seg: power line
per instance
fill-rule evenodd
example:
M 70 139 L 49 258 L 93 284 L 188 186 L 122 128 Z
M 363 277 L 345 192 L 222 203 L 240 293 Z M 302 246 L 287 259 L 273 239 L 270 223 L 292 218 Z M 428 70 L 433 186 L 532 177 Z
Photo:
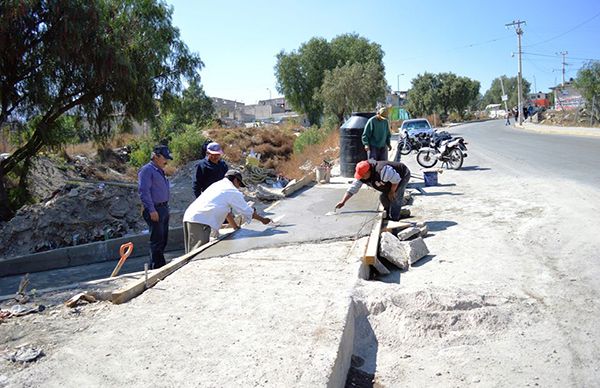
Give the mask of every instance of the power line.
M 595 15 L 572 28 L 560 34 L 546 40 L 529 45 L 523 47 L 533 47 L 554 40 L 563 36 L 586 24 L 594 19 L 599 16 L 600 16 L 600 12 L 599 12 L 595 14 Z
M 538 53 L 524 52 L 523 53 L 523 54 L 528 55 L 538 56 L 547 57 L 556 58 L 557 55 L 555 53 L 554 55 Z M 588 61 L 600 61 L 600 59 L 596 58 L 588 58 L 572 57 L 568 57 L 571 59 L 581 60 Z

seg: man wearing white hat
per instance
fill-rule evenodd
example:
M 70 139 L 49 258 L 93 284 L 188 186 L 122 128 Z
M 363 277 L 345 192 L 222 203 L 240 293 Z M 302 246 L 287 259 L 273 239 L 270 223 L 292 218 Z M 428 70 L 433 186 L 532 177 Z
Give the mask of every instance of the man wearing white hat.
M 222 179 L 228 170 L 228 166 L 222 159 L 223 151 L 220 145 L 216 142 L 212 142 L 207 145 L 206 152 L 206 157 L 199 162 L 197 166 L 195 177 L 193 181 L 193 189 L 196 198 L 212 184 Z

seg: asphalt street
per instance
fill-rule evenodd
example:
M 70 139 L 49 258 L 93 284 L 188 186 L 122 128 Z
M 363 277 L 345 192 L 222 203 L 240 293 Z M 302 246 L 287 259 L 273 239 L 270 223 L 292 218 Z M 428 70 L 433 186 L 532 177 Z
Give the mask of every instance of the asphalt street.
M 451 134 L 463 136 L 471 144 L 467 146 L 470 150 L 504 162 L 511 168 L 524 173 L 528 173 L 542 177 L 567 177 L 578 182 L 600 188 L 600 171 L 595 167 L 600 166 L 600 137 L 586 137 L 530 132 L 510 126 L 504 126 L 504 120 L 489 121 L 462 125 L 448 129 Z M 467 164 L 465 168 L 476 168 Z

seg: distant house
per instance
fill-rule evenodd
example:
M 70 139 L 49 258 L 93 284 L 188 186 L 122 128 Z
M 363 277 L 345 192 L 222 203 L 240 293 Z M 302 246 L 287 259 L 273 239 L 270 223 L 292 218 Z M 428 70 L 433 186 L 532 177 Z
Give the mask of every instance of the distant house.
M 574 86 L 572 80 L 562 85 L 557 86 L 550 89 L 554 92 L 555 110 L 573 110 L 577 109 L 585 104 L 585 100 L 579 91 Z
M 257 123 L 261 122 L 272 123 L 279 123 L 287 120 L 294 119 L 298 120 L 301 125 L 308 125 L 308 122 L 304 116 L 292 111 L 288 105 L 284 97 L 280 97 L 272 99 L 261 100 L 256 104 L 246 104 L 239 102 L 216 97 L 212 97 L 214 107 L 218 117 L 224 121 L 232 121 L 242 123 Z

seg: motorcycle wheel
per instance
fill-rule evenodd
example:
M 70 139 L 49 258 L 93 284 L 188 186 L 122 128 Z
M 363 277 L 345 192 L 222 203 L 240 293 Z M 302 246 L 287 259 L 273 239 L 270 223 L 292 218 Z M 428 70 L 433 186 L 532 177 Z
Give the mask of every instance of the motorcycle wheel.
M 412 150 L 411 144 L 410 143 L 408 139 L 408 137 L 404 137 L 401 142 L 400 145 L 400 153 L 403 155 L 409 155 Z
M 449 157 L 447 162 L 449 168 L 457 170 L 461 168 L 463 164 L 464 158 L 462 151 L 458 148 L 455 148 L 450 152 Z
M 417 156 L 417 163 L 423 167 L 428 168 L 432 167 L 437 163 L 437 159 L 434 152 L 430 151 L 418 151 Z

